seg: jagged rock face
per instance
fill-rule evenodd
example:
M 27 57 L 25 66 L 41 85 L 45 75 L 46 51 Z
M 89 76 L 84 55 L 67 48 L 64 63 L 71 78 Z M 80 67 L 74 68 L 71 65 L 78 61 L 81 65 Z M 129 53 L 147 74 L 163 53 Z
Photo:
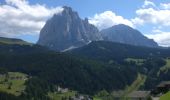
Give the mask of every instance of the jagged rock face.
M 77 12 L 71 11 L 73 10 L 69 7 L 63 7 L 64 9 L 62 12 L 62 13 L 56 15 L 56 14 L 50 19 L 47 22 L 41 31 L 39 39 L 37 43 L 41 45 L 46 46 L 54 50 L 62 51 L 63 50 L 70 48 L 83 46 L 91 41 L 95 41 L 100 40 L 102 39 L 100 35 L 97 33 L 99 33 L 98 29 L 94 26 L 90 24 L 89 25 L 88 19 L 83 20 L 78 16 Z
M 110 28 L 106 29 L 105 29 L 100 32 L 104 40 L 109 41 L 115 42 L 128 44 L 133 45 L 139 46 L 154 47 L 158 47 L 158 44 L 154 41 L 151 39 L 149 39 L 140 33 L 139 31 L 132 28 L 128 26 L 121 24 L 120 25 L 116 25 Z

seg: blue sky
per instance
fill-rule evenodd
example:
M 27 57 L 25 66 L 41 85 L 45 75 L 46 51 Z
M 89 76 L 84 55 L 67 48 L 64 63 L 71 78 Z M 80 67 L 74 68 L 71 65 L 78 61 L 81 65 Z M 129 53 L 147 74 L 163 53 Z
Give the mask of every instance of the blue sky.
M 124 16 L 128 18 L 132 18 L 135 14 L 135 10 L 140 7 L 143 3 L 143 0 L 31 0 L 29 1 L 33 4 L 36 4 L 37 2 L 41 4 L 45 4 L 50 7 L 52 6 L 54 7 L 58 6 L 62 6 L 64 5 L 72 7 L 74 10 L 78 12 L 81 17 L 85 17 L 92 16 L 96 13 L 100 13 L 105 11 L 108 10 L 114 11 L 116 13 L 122 16 Z
M 103 29 L 121 23 L 126 24 L 142 32 L 146 36 L 153 39 L 161 45 L 164 46 L 170 46 L 170 32 L 170 19 L 169 21 L 170 15 L 170 0 L 0 0 L 0 24 L 5 23 L 4 25 L 0 25 L 1 30 L 0 32 L 0 36 L 9 37 L 14 37 L 23 39 L 27 41 L 35 43 L 38 39 L 40 29 L 42 28 L 48 18 L 49 19 L 54 13 L 58 13 L 61 9 L 59 8 L 62 6 L 69 6 L 73 8 L 73 10 L 78 12 L 81 18 L 89 17 L 90 23 L 93 24 L 100 29 Z
M 135 15 L 135 11 L 143 5 L 144 1 L 145 0 L 29 0 L 31 4 L 35 4 L 37 3 L 41 4 L 45 4 L 49 7 L 64 6 L 64 5 L 72 7 L 74 10 L 78 12 L 81 17 L 85 17 L 92 16 L 96 13 L 100 13 L 106 11 L 106 10 L 110 10 L 114 12 L 119 15 L 123 16 L 127 18 L 133 18 Z M 154 3 L 157 4 L 162 3 L 166 3 L 170 2 L 170 0 L 154 0 Z

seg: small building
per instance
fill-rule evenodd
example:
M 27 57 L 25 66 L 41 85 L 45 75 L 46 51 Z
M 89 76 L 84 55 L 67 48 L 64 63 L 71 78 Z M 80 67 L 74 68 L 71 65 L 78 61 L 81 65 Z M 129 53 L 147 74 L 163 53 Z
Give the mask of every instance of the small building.
M 170 81 L 165 81 L 161 82 L 158 86 L 157 84 L 156 91 L 158 91 L 158 93 L 165 93 L 169 91 L 170 89 Z
M 61 88 L 59 85 L 57 88 L 57 92 L 64 93 L 68 92 L 69 91 L 68 88 Z
M 150 95 L 150 91 L 135 91 L 131 93 L 127 96 L 127 99 L 132 100 L 148 100 L 148 98 L 152 97 Z
M 81 95 L 80 94 L 76 95 L 76 96 L 71 98 L 71 100 L 93 100 L 93 98 L 87 95 Z
M 114 100 L 122 100 L 122 99 L 124 96 L 124 91 L 120 90 L 118 91 L 113 91 L 112 93 Z
M 165 87 L 170 89 L 170 81 L 165 81 L 161 82 L 158 86 L 159 87 L 160 86 L 161 87 Z

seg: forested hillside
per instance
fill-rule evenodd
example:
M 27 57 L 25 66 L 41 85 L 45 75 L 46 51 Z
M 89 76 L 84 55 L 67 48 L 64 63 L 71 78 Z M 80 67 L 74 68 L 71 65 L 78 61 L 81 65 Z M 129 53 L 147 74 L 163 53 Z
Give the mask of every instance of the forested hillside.
M 79 48 L 68 52 L 62 53 L 57 52 L 49 50 L 46 48 L 36 45 L 26 45 L 8 44 L 0 43 L 0 63 L 1 73 L 4 74 L 7 72 L 21 72 L 26 74 L 30 77 L 25 83 L 25 90 L 16 98 L 20 98 L 28 100 L 32 98 L 36 100 L 46 100 L 50 99 L 47 94 L 50 92 L 54 92 L 56 86 L 66 87 L 72 90 L 75 90 L 81 93 L 93 95 L 103 90 L 110 92 L 114 91 L 123 90 L 128 86 L 135 82 L 139 74 L 146 76 L 146 80 L 143 80 L 144 84 L 143 86 L 138 86 L 139 89 L 151 89 L 161 81 L 168 80 L 170 75 L 169 68 L 167 64 L 168 58 L 170 54 L 168 49 L 164 48 L 154 48 L 140 47 L 116 43 L 106 42 L 92 42 L 92 43 L 84 47 Z M 11 95 L 9 98 L 13 96 L 10 94 L 5 94 L 6 96 Z
M 84 46 L 80 48 L 74 49 L 70 51 L 67 52 L 70 53 L 74 55 L 79 56 L 96 60 L 103 61 L 107 61 L 112 60 L 121 61 L 127 58 L 134 58 L 141 59 L 145 59 L 149 57 L 161 57 L 165 58 L 170 56 L 170 50 L 166 48 L 152 48 L 141 46 L 135 46 L 124 44 L 111 42 L 101 41 L 95 41 L 97 42 L 92 42 L 86 46 Z
M 91 60 L 80 59 L 80 58 L 69 56 L 68 54 L 58 53 L 55 52 L 39 46 L 31 46 L 11 45 L 1 44 L 0 47 L 0 67 L 9 71 L 20 72 L 25 73 L 34 78 L 30 78 L 26 84 L 26 91 L 21 95 L 24 97 L 30 98 L 39 96 L 41 100 L 42 100 L 43 96 L 49 92 L 47 91 L 53 91 L 55 85 L 56 85 L 69 88 L 80 92 L 80 93 L 93 94 L 94 94 L 104 89 L 108 91 L 123 89 L 127 86 L 125 85 L 130 85 L 136 78 L 137 77 L 137 73 L 134 68 L 117 64 L 108 65 L 104 63 Z
M 124 66 L 132 66 L 129 68 L 135 68 L 136 72 L 147 76 L 147 78 L 144 84 L 141 88 L 149 90 L 152 89 L 158 84 L 162 81 L 169 81 L 170 79 L 169 77 L 170 73 L 169 69 L 169 64 L 170 50 L 167 48 L 151 48 L 139 46 L 135 46 L 118 43 L 108 42 L 103 41 L 99 41 L 97 42 L 93 42 L 86 46 L 69 51 L 67 53 L 77 56 L 81 58 L 90 59 L 94 59 L 92 60 L 103 62 L 103 63 L 111 65 L 116 63 Z

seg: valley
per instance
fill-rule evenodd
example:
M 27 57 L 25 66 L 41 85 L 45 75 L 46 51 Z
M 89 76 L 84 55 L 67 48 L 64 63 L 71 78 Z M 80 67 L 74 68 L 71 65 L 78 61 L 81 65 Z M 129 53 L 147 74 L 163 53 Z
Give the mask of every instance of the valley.
M 2 84 L 0 90 L 4 92 L 9 93 L 23 99 L 28 96 L 36 98 L 38 94 L 41 100 L 43 98 L 48 99 L 52 98 L 55 100 L 61 100 L 61 98 L 67 98 L 75 96 L 75 92 L 71 92 L 71 90 L 76 91 L 81 95 L 85 94 L 94 97 L 94 99 L 114 98 L 118 91 L 122 91 L 121 94 L 121 98 L 125 97 L 130 93 L 137 90 L 149 90 L 154 89 L 154 87 L 162 81 L 168 81 L 169 73 L 169 61 L 168 56 L 169 49 L 159 49 L 140 47 L 123 44 L 107 42 L 95 42 L 91 43 L 85 47 L 75 49 L 68 52 L 60 53 L 49 50 L 43 47 L 34 45 L 34 46 L 17 45 L 9 44 L 0 44 L 0 51 L 4 52 L 0 53 L 1 57 L 0 63 L 3 69 L 8 70 L 13 72 L 18 71 L 27 74 L 13 73 L 9 72 L 9 75 L 15 76 L 16 75 L 21 76 L 28 75 L 33 78 L 15 81 L 9 81 L 9 83 L 12 83 L 11 89 L 12 90 L 8 89 L 10 84 Z M 56 85 L 58 85 L 69 89 L 69 91 L 65 93 L 57 93 L 54 87 Z M 108 95 L 98 96 L 97 93 L 104 90 L 100 87 L 103 87 L 107 94 Z M 145 51 L 142 56 L 136 52 L 141 52 L 141 48 Z M 118 56 L 116 53 L 122 51 L 123 55 Z M 98 47 L 104 47 L 105 49 L 98 49 Z M 126 47 L 126 52 L 121 48 Z M 151 51 L 147 51 L 152 49 L 152 56 L 150 56 Z M 166 68 L 166 72 L 160 70 Z M 160 52 L 161 56 L 155 52 Z M 0 79 L 4 81 L 4 76 Z M 99 52 L 93 53 L 94 50 Z M 135 51 L 135 52 L 131 52 L 131 49 Z M 11 53 L 10 49 L 14 50 Z M 101 53 L 104 50 L 105 54 Z M 111 48 L 116 46 L 118 48 Z M 91 49 L 85 50 L 90 47 Z M 160 72 L 159 76 L 156 75 Z M 26 52 L 20 52 L 24 50 Z M 42 52 L 36 52 L 40 50 Z M 104 56 L 108 54 L 110 56 Z M 21 96 L 21 90 L 23 94 Z M 26 65 L 26 67 L 21 67 Z M 45 96 L 48 94 L 50 96 Z M 31 90 L 34 89 L 34 92 Z

